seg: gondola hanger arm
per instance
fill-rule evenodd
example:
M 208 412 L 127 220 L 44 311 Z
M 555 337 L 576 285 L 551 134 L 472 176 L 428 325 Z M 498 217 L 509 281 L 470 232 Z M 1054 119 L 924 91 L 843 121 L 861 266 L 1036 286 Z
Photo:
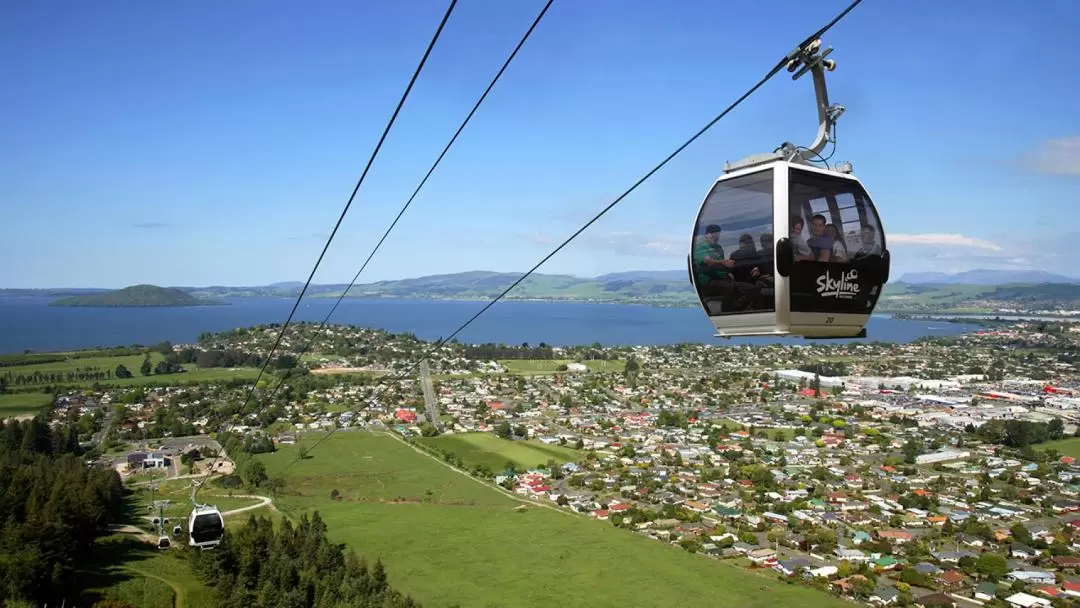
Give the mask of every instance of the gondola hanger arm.
M 833 51 L 831 47 L 821 50 L 821 39 L 816 39 L 801 47 L 797 48 L 788 55 L 789 59 L 786 67 L 789 73 L 793 73 L 792 79 L 797 80 L 807 73 L 811 73 L 814 86 L 818 118 L 818 131 L 815 139 L 809 147 L 803 148 L 795 146 L 789 142 L 784 142 L 778 149 L 788 162 L 809 162 L 815 157 L 819 157 L 828 142 L 837 120 L 845 112 L 845 107 L 839 104 L 830 104 L 827 90 L 826 71 L 833 71 L 836 66 L 835 60 L 825 58 Z

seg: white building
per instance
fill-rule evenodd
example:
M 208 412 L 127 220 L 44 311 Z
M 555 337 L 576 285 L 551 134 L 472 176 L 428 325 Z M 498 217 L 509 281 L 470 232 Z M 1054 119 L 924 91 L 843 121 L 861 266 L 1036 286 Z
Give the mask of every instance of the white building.
M 802 380 L 808 385 L 814 381 L 815 375 L 814 373 L 797 370 L 779 370 L 774 373 L 779 379 L 796 383 Z M 844 387 L 846 384 L 846 379 L 838 377 L 819 376 L 820 384 L 821 387 Z
M 971 451 L 946 448 L 932 453 L 918 455 L 916 458 L 916 464 L 927 464 L 952 460 L 957 460 L 966 459 L 971 457 Z
M 163 453 L 155 452 L 151 452 L 143 461 L 143 468 L 162 468 L 166 466 L 166 458 Z

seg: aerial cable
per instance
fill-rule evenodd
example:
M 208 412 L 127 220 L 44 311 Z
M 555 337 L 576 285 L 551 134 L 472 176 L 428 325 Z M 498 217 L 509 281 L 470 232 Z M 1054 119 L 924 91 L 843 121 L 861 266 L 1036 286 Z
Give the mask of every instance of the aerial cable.
M 415 368 L 433 352 L 452 340 L 478 318 L 589 227 L 597 221 L 717 123 L 788 65 L 790 61 L 798 56 L 802 49 L 822 36 L 859 4 L 863 0 L 854 0 L 851 4 L 823 27 L 805 40 L 797 47 L 786 55 L 754 85 L 712 119 L 592 218 L 544 257 L 449 335 L 440 339 L 426 350 L 414 363 L 390 381 L 371 401 L 377 401 L 399 381 L 411 374 Z M 303 453 L 307 454 L 335 433 L 338 427 L 334 427 Z M 300 460 L 299 456 L 285 467 L 284 471 Z
M 325 328 L 329 320 L 394 228 L 405 213 L 484 101 L 547 12 L 554 0 L 548 0 L 544 6 L 477 101 L 425 175 L 372 250 L 318 327 L 299 353 L 298 358 L 308 351 Z M 290 376 L 295 367 L 287 369 L 267 398 L 269 402 Z
M 288 327 L 294 316 L 324 257 L 391 129 L 443 30 L 457 3 L 457 0 L 451 0 L 449 5 L 396 106 L 362 172 L 338 219 L 295 302 L 286 320 L 279 330 L 276 340 L 261 366 L 258 374 L 249 391 L 241 408 L 241 413 L 245 410 L 257 388 L 258 383 L 265 371 L 274 353 L 278 349 Z M 201 483 L 192 494 L 193 502 L 202 484 Z M 213 471 L 213 465 L 207 472 L 206 479 Z

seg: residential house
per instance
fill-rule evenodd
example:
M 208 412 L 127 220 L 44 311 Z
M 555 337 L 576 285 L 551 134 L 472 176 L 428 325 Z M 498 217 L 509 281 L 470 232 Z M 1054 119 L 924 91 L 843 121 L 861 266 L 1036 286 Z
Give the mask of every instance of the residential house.
M 917 573 L 929 576 L 935 576 L 944 571 L 934 564 L 927 562 L 919 562 L 914 567 L 914 569 Z
M 766 564 L 775 560 L 776 556 L 776 551 L 771 548 L 763 547 L 754 549 L 747 554 L 750 561 L 756 564 Z
M 778 561 L 774 568 L 777 571 L 786 576 L 791 576 L 810 567 L 812 565 L 810 561 L 804 558 L 795 558 L 797 559 L 784 560 Z
M 937 582 L 944 587 L 948 588 L 952 588 L 960 586 L 964 582 L 965 578 L 963 574 L 957 570 L 949 570 L 942 573 L 937 576 Z
M 1022 581 L 1029 584 L 1052 584 L 1056 582 L 1056 578 L 1054 574 L 1049 572 L 1031 569 L 1017 570 L 1010 572 L 1005 576 L 1010 580 L 1017 581 Z
M 897 602 L 899 594 L 897 590 L 893 587 L 880 587 L 868 598 L 870 603 L 881 605 L 889 605 Z
M 982 601 L 990 601 L 996 597 L 997 585 L 996 583 L 986 581 L 980 583 L 974 588 L 973 595 L 974 599 Z
M 953 598 L 943 593 L 932 593 L 915 599 L 915 605 L 924 608 L 956 608 L 956 602 Z
M 1022 543 L 1014 542 L 1009 545 L 1009 556 L 1012 557 L 1022 559 L 1030 559 L 1036 557 L 1040 553 L 1036 550 Z
M 877 537 L 880 539 L 885 540 L 893 544 L 900 545 L 911 541 L 914 537 L 913 533 L 905 530 L 898 530 L 889 529 L 885 530 L 877 530 Z
M 1010 595 L 1004 600 L 1011 606 L 1018 608 L 1032 608 L 1050 606 L 1051 602 L 1044 598 L 1036 597 L 1023 592 Z

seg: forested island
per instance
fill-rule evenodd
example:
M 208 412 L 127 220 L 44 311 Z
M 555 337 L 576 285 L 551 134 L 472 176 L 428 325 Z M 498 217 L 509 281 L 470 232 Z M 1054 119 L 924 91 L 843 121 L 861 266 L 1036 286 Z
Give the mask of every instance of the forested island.
M 152 285 L 142 284 L 98 294 L 80 295 L 63 298 L 51 302 L 49 306 L 72 307 L 170 307 L 216 305 L 223 305 L 221 301 L 199 298 L 177 288 L 166 288 Z

